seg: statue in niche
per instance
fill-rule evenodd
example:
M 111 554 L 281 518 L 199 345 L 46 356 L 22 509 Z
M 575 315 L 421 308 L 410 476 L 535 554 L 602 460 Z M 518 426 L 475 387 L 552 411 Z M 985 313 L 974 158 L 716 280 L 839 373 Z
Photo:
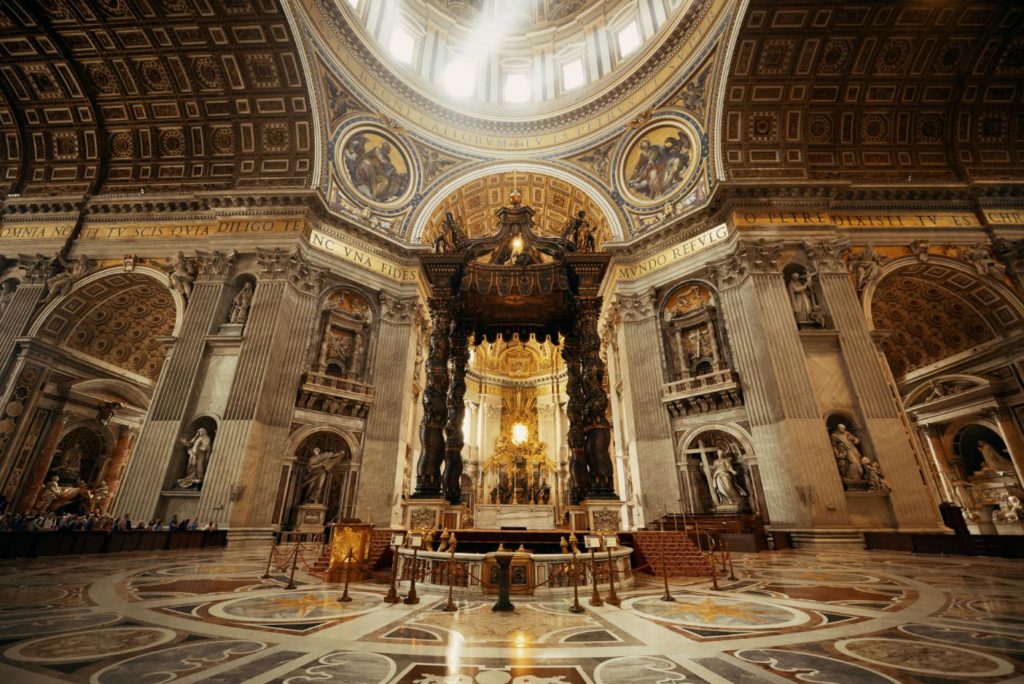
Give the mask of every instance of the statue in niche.
M 1000 453 L 998 449 L 989 442 L 985 440 L 978 440 L 977 445 L 978 450 L 982 457 L 983 461 L 982 467 L 977 473 L 995 472 L 996 473 L 1010 470 L 1008 459 Z
M 830 435 L 831 442 L 843 484 L 858 484 L 864 482 L 865 476 L 862 461 L 862 455 L 859 448 L 860 440 L 848 430 L 844 424 L 840 423 Z
M 860 254 L 858 258 L 854 263 L 856 281 L 856 285 L 858 292 L 863 291 L 867 286 L 878 278 L 881 274 L 881 265 L 885 261 L 885 257 L 874 251 L 873 245 L 868 244 L 864 252 Z
M 44 301 L 49 302 L 69 292 L 75 283 L 89 270 L 89 260 L 83 255 L 73 260 L 67 261 L 59 252 L 56 258 L 64 269 L 46 279 L 47 294 Z
M 177 480 L 177 487 L 184 489 L 189 489 L 202 483 L 205 474 L 205 470 L 212 445 L 212 441 L 205 428 L 199 427 L 191 439 L 183 438 L 179 441 L 186 449 L 188 456 L 184 478 Z
M 62 455 L 62 458 L 57 470 L 64 480 L 78 480 L 81 468 L 82 453 L 81 448 L 77 441 L 71 443 Z
M 100 406 L 97 412 L 96 420 L 102 425 L 108 425 L 115 413 L 123 407 L 120 402 L 115 402 L 105 401 Z
M 301 499 L 304 504 L 323 504 L 326 486 L 331 471 L 344 455 L 340 452 L 322 452 L 319 447 L 314 447 L 310 456 L 305 475 L 302 481 L 302 494 Z
M 355 346 L 355 338 L 351 335 L 344 335 L 332 334 L 328 343 L 327 357 L 329 360 L 336 361 L 341 364 L 343 372 L 348 373 L 352 371 L 354 358 Z
M 712 463 L 712 481 L 714 490 L 721 504 L 737 505 L 748 495 L 736 482 L 737 474 L 732 465 L 731 458 L 718 448 L 716 460 Z
M 539 489 L 539 496 L 541 503 L 546 504 L 550 503 L 551 492 L 551 488 L 545 477 L 541 482 Z
M 791 300 L 791 304 L 798 326 L 811 326 L 824 327 L 824 315 L 813 291 L 813 279 L 815 274 L 807 272 L 805 278 L 801 278 L 801 273 L 795 269 L 790 275 L 787 287 Z
M 184 256 L 183 252 L 179 251 L 172 260 L 170 272 L 168 277 L 170 286 L 176 291 L 187 301 L 191 298 L 195 278 L 194 277 L 192 264 Z
M 233 299 L 229 316 L 229 323 L 234 324 L 245 324 L 247 320 L 254 292 L 251 282 L 246 282 L 243 287 Z
M 0 285 L 0 318 L 2 318 L 12 299 L 16 288 L 16 283 L 12 280 L 8 280 Z

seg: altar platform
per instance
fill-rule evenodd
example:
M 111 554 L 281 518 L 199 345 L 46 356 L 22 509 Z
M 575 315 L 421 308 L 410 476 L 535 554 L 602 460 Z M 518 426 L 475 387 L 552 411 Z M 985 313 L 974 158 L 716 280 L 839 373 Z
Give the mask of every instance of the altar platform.
M 555 506 L 548 504 L 478 504 L 474 511 L 474 524 L 476 528 L 497 530 L 504 529 L 550 530 L 556 528 L 555 513 Z

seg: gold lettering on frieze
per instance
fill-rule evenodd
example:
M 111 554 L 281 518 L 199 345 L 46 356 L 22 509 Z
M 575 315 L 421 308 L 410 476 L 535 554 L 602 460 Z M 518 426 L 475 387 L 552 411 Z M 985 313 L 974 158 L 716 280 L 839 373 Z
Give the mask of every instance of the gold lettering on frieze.
M 998 210 L 985 210 L 985 216 L 988 223 L 996 225 L 1020 225 L 1024 224 L 1024 210 L 1016 209 L 1000 209 Z
M 797 225 L 817 226 L 826 225 L 849 229 L 866 228 L 980 228 L 981 225 L 976 215 L 970 212 L 920 212 L 874 213 L 813 211 L 746 211 L 734 212 L 732 222 L 736 227 L 768 227 Z
M 419 279 L 417 269 L 403 266 L 397 263 L 366 251 L 346 242 L 338 237 L 314 229 L 310 231 L 309 244 L 318 250 L 329 253 L 372 272 L 380 274 L 390 279 L 400 282 L 415 282 Z
M 711 246 L 727 238 L 729 234 L 728 224 L 723 223 L 696 236 L 665 249 L 650 257 L 628 264 L 623 264 L 616 266 L 615 273 L 617 280 L 633 280 L 644 276 L 690 256 Z
M 9 240 L 31 240 L 64 239 L 70 236 L 74 226 L 69 224 L 59 225 L 48 224 L 44 225 L 34 224 L 36 225 L 8 225 L 0 226 L 0 239 Z
M 126 225 L 101 225 L 84 227 L 80 237 L 85 240 L 130 240 L 198 238 L 246 235 L 300 233 L 304 224 L 303 219 L 236 219 L 182 224 L 160 223 L 138 223 Z

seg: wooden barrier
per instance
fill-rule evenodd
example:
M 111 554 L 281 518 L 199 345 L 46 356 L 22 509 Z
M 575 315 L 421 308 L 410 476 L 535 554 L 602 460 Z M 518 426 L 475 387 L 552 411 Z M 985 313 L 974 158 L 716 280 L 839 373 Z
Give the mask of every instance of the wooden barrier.
M 213 531 L 186 531 L 164 532 L 140 531 L 96 531 L 57 530 L 51 531 L 16 532 L 10 531 L 0 532 L 0 558 L 28 558 L 42 556 L 54 556 L 143 551 L 184 550 L 226 546 L 227 532 L 223 530 Z

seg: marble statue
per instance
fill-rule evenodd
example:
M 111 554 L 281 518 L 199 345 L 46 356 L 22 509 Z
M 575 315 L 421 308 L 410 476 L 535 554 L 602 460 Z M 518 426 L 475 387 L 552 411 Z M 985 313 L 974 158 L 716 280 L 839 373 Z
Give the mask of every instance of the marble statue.
M 343 455 L 339 452 L 322 452 L 318 447 L 314 447 L 310 456 L 305 475 L 302 481 L 302 503 L 311 504 L 323 504 L 326 485 L 331 471 L 340 460 Z
M 854 263 L 857 290 L 862 291 L 871 283 L 879 277 L 881 273 L 881 265 L 886 258 L 874 251 L 873 245 L 868 244 L 864 252 L 863 252 Z
M 880 468 L 879 464 L 873 461 L 867 456 L 861 457 L 861 464 L 865 479 L 868 485 L 868 490 L 888 493 L 891 489 L 886 482 Z
M 110 497 L 109 489 L 105 481 L 101 481 L 99 485 L 91 492 L 92 511 L 105 511 L 107 501 Z
M 992 521 L 996 523 L 1014 523 L 1019 522 L 1024 515 L 1024 507 L 1019 497 L 1014 495 L 1007 494 L 999 504 L 999 508 L 992 513 Z
M 199 428 L 191 439 L 181 438 L 181 444 L 185 446 L 188 454 L 185 476 L 177 481 L 178 486 L 182 488 L 190 488 L 202 482 L 205 474 L 205 470 L 212 445 L 212 441 L 205 428 Z
M 984 243 L 980 243 L 966 248 L 961 253 L 962 258 L 972 264 L 979 276 L 996 275 L 1001 277 L 1005 268 L 992 255 Z
M 65 477 L 65 480 L 76 480 L 80 473 L 82 452 L 77 442 L 73 442 L 64 452 L 59 466 L 57 470 Z
M 814 273 L 807 273 L 806 278 L 802 280 L 799 271 L 792 271 L 787 287 L 791 301 L 791 305 L 798 325 L 818 324 L 817 319 L 820 315 L 820 308 L 815 304 L 812 287 Z
M 233 299 L 229 316 L 229 323 L 234 324 L 244 324 L 247 320 L 253 297 L 253 285 L 247 281 L 244 286 Z
M 731 459 L 719 448 L 716 459 L 712 465 L 712 480 L 714 489 L 721 504 L 738 504 L 748 495 L 736 482 L 736 472 L 732 465 Z
M 66 260 L 58 253 L 57 260 L 64 268 L 59 272 L 46 279 L 47 294 L 44 301 L 49 302 L 69 292 L 75 283 L 88 271 L 89 265 L 88 259 L 83 255 L 71 261 Z
M 100 406 L 97 412 L 96 420 L 102 425 L 108 425 L 115 413 L 117 411 L 124 407 L 118 402 L 104 401 Z
M 0 318 L 2 318 L 4 313 L 12 300 L 16 287 L 16 283 L 12 280 L 7 280 L 0 287 Z
M 169 285 L 182 296 L 186 301 L 190 299 L 193 291 L 194 276 L 190 262 L 184 257 L 183 252 L 179 251 L 173 259 L 171 265 L 171 271 L 169 275 Z
M 842 480 L 846 483 L 856 483 L 865 480 L 862 462 L 862 455 L 859 447 L 860 441 L 856 436 L 849 432 L 844 424 L 840 423 L 834 431 L 830 433 L 830 437 Z
M 983 464 L 980 472 L 1001 472 L 1009 470 L 1008 465 L 1010 465 L 1006 458 L 989 442 L 985 440 L 979 440 L 977 444 L 978 448 L 983 460 Z

